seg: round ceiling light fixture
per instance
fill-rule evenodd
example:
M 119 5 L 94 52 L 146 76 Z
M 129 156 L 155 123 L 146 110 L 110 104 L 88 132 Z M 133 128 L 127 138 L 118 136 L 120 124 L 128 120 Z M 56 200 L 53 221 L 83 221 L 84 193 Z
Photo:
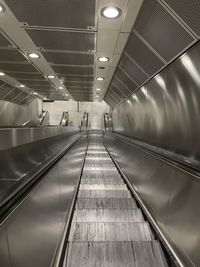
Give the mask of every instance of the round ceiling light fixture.
M 103 62 L 108 62 L 109 60 L 109 58 L 107 57 L 100 57 L 99 56 L 98 61 Z
M 106 80 L 102 77 L 97 77 L 97 81 L 101 81 Z
M 21 84 L 18 86 L 21 88 L 25 88 L 25 85 Z
M 55 75 L 48 75 L 47 77 L 50 79 L 54 79 L 55 77 Z
M 97 88 L 96 91 L 101 91 L 101 89 L 99 88 Z
M 0 4 L 0 13 L 6 12 L 5 11 L 6 9 L 4 5 L 2 4 Z
M 104 7 L 101 11 L 101 15 L 106 18 L 111 19 L 117 18 L 121 16 L 122 12 L 122 10 L 120 8 L 116 7 Z
M 40 55 L 39 55 L 35 53 L 29 53 L 28 56 L 33 59 L 37 59 L 40 58 Z
M 5 76 L 5 73 L 4 72 L 0 72 L 0 76 Z
M 38 93 L 36 92 L 34 92 L 33 95 L 38 95 Z
M 61 86 L 57 89 L 63 90 L 65 88 Z

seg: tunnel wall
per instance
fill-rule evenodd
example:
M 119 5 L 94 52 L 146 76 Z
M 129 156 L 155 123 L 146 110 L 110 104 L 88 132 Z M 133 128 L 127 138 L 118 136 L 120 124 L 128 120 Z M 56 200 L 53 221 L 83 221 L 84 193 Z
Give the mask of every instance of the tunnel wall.
M 199 113 L 200 115 L 200 43 L 198 43 L 187 52 L 169 65 L 158 74 L 114 109 L 113 114 L 114 131 L 130 137 L 156 146 L 178 154 L 184 156 L 189 164 L 199 165 L 200 153 L 200 143 L 198 142 L 200 134 Z
M 21 125 L 29 120 L 35 122 L 35 124 L 39 124 L 38 116 L 40 111 L 41 112 L 40 108 L 41 104 L 41 100 L 39 99 L 35 99 L 27 106 L 23 106 L 19 105 L 9 102 L 0 100 L 0 126 L 4 126 Z

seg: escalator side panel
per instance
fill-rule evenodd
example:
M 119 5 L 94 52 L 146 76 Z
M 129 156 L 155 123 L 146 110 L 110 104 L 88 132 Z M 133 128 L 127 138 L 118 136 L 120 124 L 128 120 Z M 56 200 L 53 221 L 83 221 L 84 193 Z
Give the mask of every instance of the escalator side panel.
M 0 229 L 0 241 L 4 234 L 3 227 L 7 228 L 7 237 L 9 249 L 10 259 L 12 266 L 19 267 L 45 267 L 50 266 L 56 249 L 60 239 L 61 239 L 66 219 L 69 215 L 69 211 L 81 171 L 81 165 L 84 159 L 87 142 L 85 134 L 68 152 L 58 163 L 53 166 L 42 180 L 19 205 L 5 220 L 2 224 Z M 0 248 L 0 266 L 10 266 L 4 264 L 6 257 L 4 250 Z

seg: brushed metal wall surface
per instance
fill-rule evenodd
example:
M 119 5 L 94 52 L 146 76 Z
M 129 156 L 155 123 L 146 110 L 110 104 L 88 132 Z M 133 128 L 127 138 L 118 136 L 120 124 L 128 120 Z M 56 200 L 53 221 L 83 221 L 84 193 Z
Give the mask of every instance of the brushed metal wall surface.
M 118 164 L 140 197 L 148 211 L 149 211 L 156 223 L 180 261 L 181 265 L 179 266 L 200 266 L 200 258 L 199 254 L 200 240 L 199 228 L 200 222 L 200 210 L 199 206 L 200 190 L 200 178 L 163 160 L 150 153 L 146 152 L 141 148 L 139 148 L 131 142 L 124 138 L 108 133 L 104 136 L 104 142 L 107 148 Z
M 0 226 L 0 242 L 0 256 L 0 266 L 30 267 L 34 266 L 43 267 L 50 267 L 55 252 L 63 233 L 65 222 L 69 215 L 69 211 L 80 174 L 81 168 L 85 153 L 87 143 L 85 134 L 58 163 L 47 173 L 43 179 L 33 190 L 5 220 Z M 9 248 L 9 258 L 8 255 L 8 246 Z
M 200 133 L 199 121 L 200 107 L 200 92 L 199 88 L 200 82 L 200 42 L 192 48 L 178 59 L 172 63 L 157 75 L 129 97 L 126 101 L 122 102 L 118 107 L 114 109 L 113 114 L 114 131 L 125 135 L 168 150 L 174 153 L 180 154 L 185 157 L 185 162 L 200 167 L 199 161 L 200 157 L 200 145 L 198 141 Z

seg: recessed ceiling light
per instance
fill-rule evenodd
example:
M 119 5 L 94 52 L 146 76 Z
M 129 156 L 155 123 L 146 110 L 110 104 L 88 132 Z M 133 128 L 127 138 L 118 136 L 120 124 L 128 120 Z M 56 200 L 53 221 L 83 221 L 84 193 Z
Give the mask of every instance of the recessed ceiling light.
M 25 88 L 25 85 L 22 84 L 18 86 L 21 88 Z
M 99 88 L 97 88 L 96 91 L 101 91 L 101 89 Z
M 109 58 L 107 57 L 100 57 L 99 56 L 98 61 L 103 62 L 108 62 L 109 60 Z
M 96 95 L 97 99 L 99 96 L 100 95 Z
M 5 73 L 4 72 L 0 72 L 0 76 L 5 76 Z
M 102 77 L 97 77 L 98 82 L 99 81 L 103 81 L 105 79 Z
M 31 53 L 27 55 L 31 58 L 36 59 L 40 58 L 40 55 L 39 55 L 35 53 Z
M 63 90 L 64 89 L 61 85 L 58 89 Z
M 101 10 L 101 15 L 106 18 L 112 19 L 114 18 L 118 18 L 121 14 L 122 13 L 121 9 L 120 9 L 116 7 L 106 7 Z
M 6 9 L 4 5 L 0 4 L 0 13 L 3 13 Z
M 47 77 L 50 79 L 54 79 L 56 77 L 53 75 L 48 75 Z
M 66 97 L 70 95 L 69 94 L 65 94 Z
M 35 92 L 32 94 L 36 95 L 39 93 Z

